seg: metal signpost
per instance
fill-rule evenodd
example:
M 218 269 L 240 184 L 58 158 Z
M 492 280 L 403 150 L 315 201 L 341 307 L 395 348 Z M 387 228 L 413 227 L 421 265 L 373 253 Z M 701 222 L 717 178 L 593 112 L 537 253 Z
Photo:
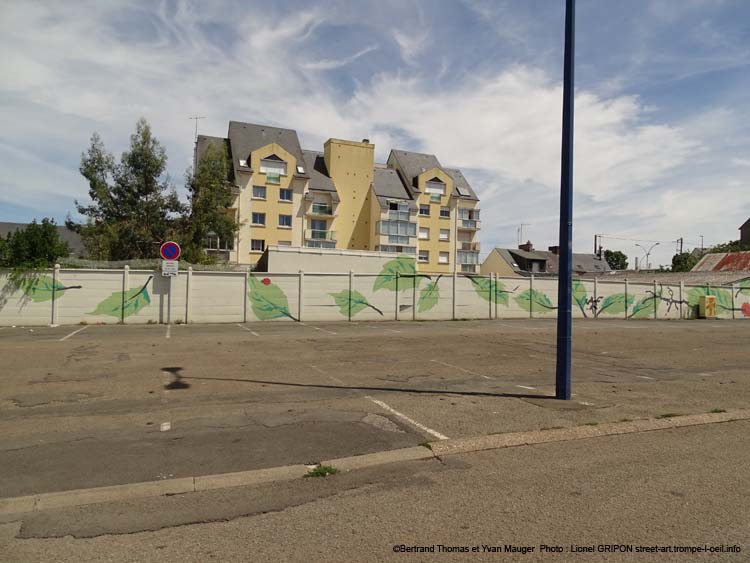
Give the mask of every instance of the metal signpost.
M 178 276 L 179 264 L 178 260 L 181 254 L 181 248 L 176 242 L 168 241 L 162 244 L 160 248 L 160 255 L 162 259 L 162 266 L 161 270 L 162 276 L 169 279 L 168 285 L 167 302 L 167 324 L 171 324 L 171 278 Z
M 572 293 L 572 239 L 573 163 L 574 101 L 574 46 L 575 0 L 566 0 L 565 28 L 564 75 L 562 137 L 561 188 L 559 239 L 560 254 L 559 264 L 557 335 L 556 392 L 556 398 L 562 400 L 570 400 L 571 396 Z

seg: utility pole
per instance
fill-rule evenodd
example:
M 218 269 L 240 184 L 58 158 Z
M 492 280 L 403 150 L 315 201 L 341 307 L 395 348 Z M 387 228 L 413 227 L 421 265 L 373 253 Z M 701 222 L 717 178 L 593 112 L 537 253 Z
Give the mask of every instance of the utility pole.
M 679 237 L 681 238 L 677 239 L 678 248 L 677 252 L 682 255 L 683 251 L 684 237 Z
M 565 26 L 564 73 L 561 166 L 561 189 L 559 236 L 559 265 L 557 333 L 556 386 L 556 398 L 562 400 L 571 400 L 572 309 L 572 244 L 573 178 L 574 106 L 574 52 L 575 20 L 575 0 L 566 0 Z
M 204 116 L 191 116 L 187 118 L 195 121 L 195 133 L 194 142 L 197 142 L 198 128 L 198 121 L 207 118 Z
M 699 235 L 701 240 L 701 255 L 703 254 L 704 248 L 704 235 Z
M 530 226 L 530 224 L 528 224 L 520 223 L 518 230 L 517 228 L 518 244 L 519 246 L 524 243 L 523 236 L 523 227 L 526 226 Z

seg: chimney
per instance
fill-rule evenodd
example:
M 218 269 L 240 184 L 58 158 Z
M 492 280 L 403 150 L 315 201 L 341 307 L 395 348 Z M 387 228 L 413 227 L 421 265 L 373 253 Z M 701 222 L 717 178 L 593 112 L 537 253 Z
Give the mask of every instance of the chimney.
M 558 255 L 559 257 L 559 246 L 549 246 L 548 248 L 549 252 L 553 253 L 554 255 Z
M 362 141 L 362 143 L 366 143 L 369 144 L 370 140 L 367 138 L 363 138 Z
M 524 251 L 530 252 L 534 250 L 533 245 L 530 240 L 525 243 L 526 244 L 521 244 L 517 247 L 521 250 L 525 250 Z

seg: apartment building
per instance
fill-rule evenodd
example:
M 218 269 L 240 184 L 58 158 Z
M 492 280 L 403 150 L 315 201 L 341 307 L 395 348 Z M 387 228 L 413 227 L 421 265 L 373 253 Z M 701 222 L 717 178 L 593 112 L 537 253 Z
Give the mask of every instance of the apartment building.
M 375 146 L 366 139 L 359 141 L 329 139 L 320 151 L 302 149 L 295 130 L 232 121 L 226 138 L 198 136 L 195 157 L 199 159 L 210 144 L 219 144 L 227 148 L 232 160 L 231 181 L 236 198 L 230 210 L 239 226 L 234 241 L 207 241 L 208 250 L 231 262 L 254 265 L 269 245 L 377 251 L 415 256 L 420 272 L 479 272 L 479 244 L 475 238 L 480 228 L 478 198 L 460 170 L 443 167 L 434 155 L 392 149 L 385 163 L 375 163 Z

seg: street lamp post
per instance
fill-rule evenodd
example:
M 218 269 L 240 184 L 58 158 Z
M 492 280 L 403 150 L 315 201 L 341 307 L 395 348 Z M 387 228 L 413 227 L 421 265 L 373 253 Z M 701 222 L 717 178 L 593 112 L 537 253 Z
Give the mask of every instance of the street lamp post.
M 649 260 L 650 254 L 654 247 L 660 244 L 659 242 L 655 242 L 647 251 L 646 248 L 638 243 L 635 244 L 635 246 L 639 247 L 644 251 L 646 260 L 646 270 L 650 269 L 650 265 Z

